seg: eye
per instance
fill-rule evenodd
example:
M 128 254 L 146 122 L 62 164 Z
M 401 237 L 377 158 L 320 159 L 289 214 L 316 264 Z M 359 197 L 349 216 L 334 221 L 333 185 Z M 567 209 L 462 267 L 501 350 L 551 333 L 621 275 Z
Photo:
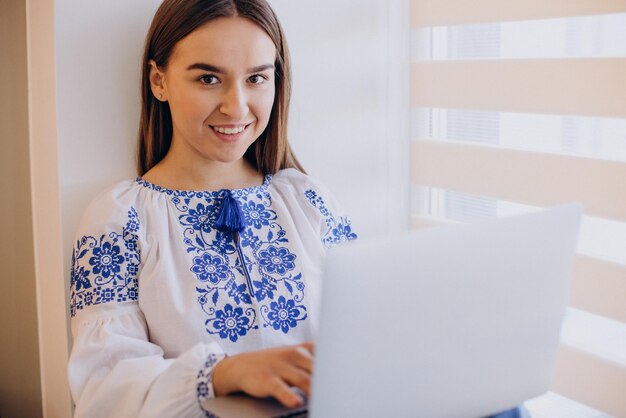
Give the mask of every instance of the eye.
M 200 77 L 199 80 L 202 84 L 206 85 L 210 85 L 217 84 L 220 80 L 214 75 L 209 74 L 205 74 Z
M 267 81 L 267 77 L 261 74 L 255 74 L 249 77 L 249 81 L 253 84 L 261 84 Z

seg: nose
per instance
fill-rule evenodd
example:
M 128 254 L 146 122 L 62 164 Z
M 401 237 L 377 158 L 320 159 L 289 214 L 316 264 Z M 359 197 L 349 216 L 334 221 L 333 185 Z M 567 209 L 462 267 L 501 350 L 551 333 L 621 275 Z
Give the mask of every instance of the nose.
M 220 108 L 221 113 L 230 117 L 235 120 L 243 120 L 245 116 L 247 116 L 249 110 L 248 105 L 248 98 L 246 92 L 243 87 L 237 84 L 233 84 L 225 92 Z

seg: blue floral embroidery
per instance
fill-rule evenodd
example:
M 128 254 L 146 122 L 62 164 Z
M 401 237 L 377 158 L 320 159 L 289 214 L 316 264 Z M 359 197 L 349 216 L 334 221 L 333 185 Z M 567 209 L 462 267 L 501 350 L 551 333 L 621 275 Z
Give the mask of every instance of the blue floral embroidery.
M 251 297 L 247 292 L 247 288 L 245 284 L 238 285 L 234 280 L 231 280 L 227 289 L 229 297 L 237 304 L 245 303 L 246 304 L 251 304 Z
M 212 256 L 205 252 L 201 257 L 195 257 L 193 261 L 194 265 L 191 269 L 197 276 L 199 280 L 204 281 L 209 280 L 211 283 L 216 284 L 223 280 L 227 280 L 229 269 L 227 263 L 226 265 L 220 256 Z
M 129 233 L 138 232 L 140 227 L 138 216 L 134 208 L 131 207 L 128 214 L 128 220 L 126 225 L 126 229 Z
M 239 337 L 246 335 L 251 326 L 255 316 L 253 309 L 248 308 L 244 314 L 243 308 L 239 307 L 233 308 L 231 304 L 226 304 L 223 310 L 216 311 L 215 317 L 207 320 L 206 323 L 207 328 L 212 330 L 224 339 L 228 338 L 233 342 L 237 341 Z
M 201 199 L 210 200 L 218 198 L 223 195 L 224 190 L 214 191 L 197 191 L 175 190 L 168 189 L 148 182 L 140 177 L 137 177 L 135 182 L 143 187 L 171 196 L 172 196 L 180 201 L 180 198 L 195 199 Z M 263 189 L 267 189 L 271 182 L 272 176 L 270 175 L 266 175 L 263 185 L 244 189 L 236 189 L 229 191 L 233 196 L 237 198 L 246 196 L 252 192 Z
M 196 392 L 199 404 L 202 405 L 203 401 L 216 397 L 215 396 L 212 383 L 214 368 L 216 364 L 226 356 L 223 354 L 217 355 L 211 352 L 208 356 L 203 366 L 198 372 L 197 377 Z M 209 412 L 205 411 L 205 416 L 210 417 L 214 417 L 214 415 Z
M 264 205 L 250 201 L 242 206 L 242 210 L 248 224 L 253 225 L 255 229 L 260 229 L 264 226 L 268 226 L 270 221 L 277 219 L 274 213 L 266 210 Z
M 266 318 L 266 323 L 276 330 L 280 330 L 284 333 L 287 334 L 290 328 L 296 327 L 298 321 L 304 320 L 307 316 L 306 309 L 302 306 L 296 306 L 295 301 L 291 299 L 287 300 L 282 296 L 280 296 L 277 302 L 271 302 L 269 309 L 262 309 L 262 312 Z
M 72 283 L 73 281 L 75 291 L 79 291 L 83 289 L 88 289 L 92 287 L 91 283 L 88 278 L 90 271 L 85 269 L 83 266 L 77 268 L 73 268 L 72 275 Z M 73 266 L 74 264 L 74 258 L 73 260 Z
M 120 247 L 116 245 L 113 245 L 109 242 L 104 242 L 101 247 L 95 247 L 92 252 L 93 256 L 89 259 L 89 263 L 93 268 L 93 274 L 101 274 L 103 278 L 108 278 L 111 276 L 115 277 L 116 274 L 120 272 L 121 268 L 120 266 L 124 260 L 123 256 L 119 255 Z
M 248 229 L 241 232 L 239 236 L 241 243 L 242 247 L 256 248 L 260 246 L 261 242 L 258 236 L 253 233 L 251 229 Z M 285 231 L 280 231 L 283 232 Z
M 289 252 L 288 248 L 282 248 L 273 246 L 269 246 L 267 250 L 263 251 L 260 251 L 259 256 L 260 254 L 259 264 L 267 273 L 271 274 L 275 273 L 283 275 L 288 271 L 294 269 L 295 265 L 294 261 L 296 256 Z
M 126 251 L 125 255 L 125 259 L 128 263 L 133 257 L 135 252 L 137 251 L 138 247 L 138 239 L 137 235 L 134 235 L 129 233 L 127 238 L 129 239 L 125 240 L 127 253 Z
M 272 299 L 274 298 L 274 292 L 277 288 L 275 279 L 271 281 L 264 277 L 261 281 L 254 281 L 254 285 L 255 285 L 257 289 L 255 293 L 255 297 L 260 301 L 263 301 L 266 297 Z
M 322 242 L 325 246 L 330 247 L 336 244 L 351 240 L 357 239 L 357 235 L 351 230 L 351 222 L 348 218 L 344 217 L 335 218 L 331 211 L 327 208 L 325 203 L 322 197 L 312 190 L 307 190 L 304 194 L 307 199 L 312 205 L 318 209 L 324 218 L 326 226 L 326 230 L 321 238 Z
M 70 306 L 70 312 L 73 317 L 77 311 L 89 306 L 115 301 L 120 302 L 138 300 L 138 286 L 137 279 L 140 263 L 140 252 L 137 233 L 141 227 L 136 210 L 132 206 L 128 213 L 128 220 L 120 233 L 114 232 L 98 237 L 84 236 L 76 242 L 72 255 Z
M 339 223 L 332 231 L 333 238 L 334 242 L 342 242 L 357 239 L 357 234 L 353 233 L 349 224 Z
M 219 231 L 215 231 L 215 237 L 212 242 L 211 246 L 220 253 L 232 253 L 236 250 L 232 239 L 232 234 Z
M 268 189 L 272 175 L 267 175 L 263 186 L 239 190 L 210 192 L 191 192 L 167 190 L 138 179 L 138 183 L 171 196 L 171 201 L 179 212 L 178 218 L 183 230 L 182 239 L 186 250 L 191 256 L 190 270 L 198 280 L 196 287 L 197 301 L 206 315 L 205 326 L 206 331 L 227 341 L 235 342 L 245 337 L 260 326 L 286 333 L 307 317 L 307 308 L 303 305 L 305 288 L 298 266 L 298 258 L 285 246 L 288 242 L 285 230 L 280 226 Z M 216 215 L 226 194 L 234 196 L 242 211 L 247 227 L 239 233 L 237 243 L 232 233 L 221 232 L 215 229 Z M 279 297 L 283 297 L 290 314 L 288 321 L 276 322 L 271 304 L 276 304 Z M 288 301 L 294 303 L 291 308 Z
M 207 233 L 211 232 L 211 226 L 215 221 L 215 212 L 209 210 L 210 208 L 199 202 L 195 209 L 189 209 L 189 211 L 186 215 L 182 215 L 180 218 L 183 225 L 188 225 L 192 226 L 194 230 L 202 231 Z

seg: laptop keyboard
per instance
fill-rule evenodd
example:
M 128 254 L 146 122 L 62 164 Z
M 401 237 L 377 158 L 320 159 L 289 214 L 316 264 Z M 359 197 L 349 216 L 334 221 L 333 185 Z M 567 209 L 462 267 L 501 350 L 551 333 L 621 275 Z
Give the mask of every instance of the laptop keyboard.
M 274 417 L 275 418 L 308 418 L 308 410 L 304 409 L 305 410 L 301 410 L 292 412 Z

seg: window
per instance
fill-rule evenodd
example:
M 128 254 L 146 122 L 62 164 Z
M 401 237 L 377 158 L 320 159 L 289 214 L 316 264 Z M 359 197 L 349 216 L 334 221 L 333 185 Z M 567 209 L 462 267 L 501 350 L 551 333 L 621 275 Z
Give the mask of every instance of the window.
M 573 280 L 570 303 L 562 333 L 556 378 L 551 393 L 526 403 L 534 418 L 591 418 L 626 415 L 623 395 L 626 391 L 626 2 L 513 1 L 504 6 L 493 0 L 462 2 L 447 0 L 411 0 L 411 164 L 412 180 L 411 215 L 414 228 L 449 222 L 472 222 L 525 212 L 572 201 L 582 201 L 585 210 Z

